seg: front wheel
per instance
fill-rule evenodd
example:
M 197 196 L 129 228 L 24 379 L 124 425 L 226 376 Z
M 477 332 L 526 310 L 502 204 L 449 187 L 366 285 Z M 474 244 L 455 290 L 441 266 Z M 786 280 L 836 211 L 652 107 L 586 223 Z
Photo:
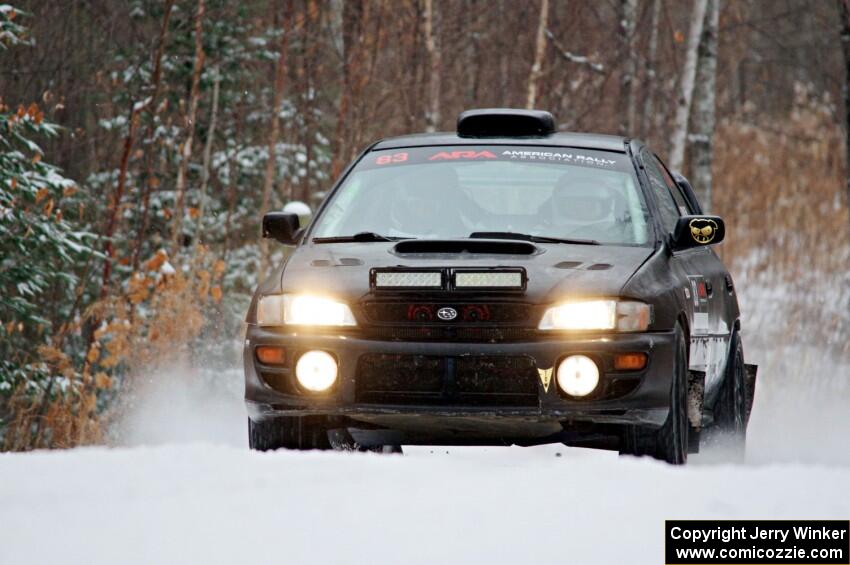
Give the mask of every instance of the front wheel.
M 317 449 L 322 450 L 332 448 L 329 441 L 326 419 L 322 417 L 310 416 L 297 417 L 285 416 L 262 421 L 248 420 L 249 435 L 249 445 L 252 450 L 263 451 L 282 449 L 305 450 Z
M 347 429 L 343 428 L 334 429 L 329 432 L 329 438 L 333 449 L 341 451 L 371 452 L 385 454 L 403 454 L 401 445 L 386 445 L 364 446 L 358 443 Z
M 640 456 L 645 455 L 676 465 L 685 464 L 687 460 L 689 425 L 687 415 L 687 379 L 689 363 L 685 334 L 677 323 L 675 332 L 676 336 L 674 366 L 670 394 L 670 408 L 667 418 L 659 430 L 648 430 L 638 427 L 630 427 L 621 440 L 621 454 L 636 455 Z

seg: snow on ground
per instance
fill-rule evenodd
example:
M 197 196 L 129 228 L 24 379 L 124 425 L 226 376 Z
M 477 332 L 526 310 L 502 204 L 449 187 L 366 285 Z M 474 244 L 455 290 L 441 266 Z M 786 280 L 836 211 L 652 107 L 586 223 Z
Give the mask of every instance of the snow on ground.
M 621 563 L 663 563 L 663 521 L 667 518 L 846 518 L 850 512 L 850 468 L 790 464 L 741 467 L 722 465 L 677 469 L 658 463 L 585 450 L 558 448 L 416 448 L 403 456 L 339 453 L 252 453 L 238 447 L 194 444 L 126 449 L 88 448 L 73 451 L 0 456 L 0 563 L 126 564 L 171 563 L 225 564 L 242 563 Z

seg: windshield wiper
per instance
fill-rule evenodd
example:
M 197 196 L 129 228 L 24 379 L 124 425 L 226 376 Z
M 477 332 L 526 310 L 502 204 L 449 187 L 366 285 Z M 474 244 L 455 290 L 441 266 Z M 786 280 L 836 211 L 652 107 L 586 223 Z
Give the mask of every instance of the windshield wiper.
M 372 232 L 359 232 L 350 236 L 316 237 L 311 240 L 315 243 L 332 243 L 355 242 L 378 242 L 399 241 L 406 238 L 386 236 Z
M 512 232 L 474 232 L 469 235 L 469 238 L 494 239 L 504 239 L 519 240 L 540 243 L 558 243 L 588 245 L 601 245 L 599 241 L 587 239 L 577 239 L 559 238 Z

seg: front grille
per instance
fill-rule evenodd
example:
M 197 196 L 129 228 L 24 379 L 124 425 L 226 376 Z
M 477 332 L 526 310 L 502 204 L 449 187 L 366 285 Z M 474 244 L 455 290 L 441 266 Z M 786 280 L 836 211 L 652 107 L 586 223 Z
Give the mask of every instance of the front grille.
M 476 394 L 495 394 L 500 395 L 507 394 L 532 395 L 536 397 L 538 390 L 536 365 L 531 357 L 507 357 L 492 356 L 488 357 L 463 357 L 457 359 L 455 380 L 457 391 L 461 393 Z
M 376 324 L 434 324 L 443 325 L 449 323 L 453 325 L 528 325 L 531 319 L 533 306 L 525 303 L 477 302 L 376 302 L 363 303 L 363 310 L 369 322 Z M 448 322 L 442 322 L 436 313 L 442 308 L 453 308 L 458 317 Z
M 489 357 L 444 357 L 415 355 L 367 354 L 360 357 L 356 377 L 356 397 L 358 402 L 409 405 L 492 406 L 534 407 L 538 405 L 537 371 L 534 361 L 528 357 L 493 356 Z
M 507 301 L 460 301 L 456 300 L 438 301 L 431 298 L 419 301 L 371 301 L 360 304 L 360 317 L 365 321 L 360 330 L 365 338 L 392 341 L 452 341 L 490 343 L 533 340 L 537 336 L 536 325 L 541 313 L 537 305 Z M 453 310 L 454 318 L 440 319 L 440 313 L 446 310 Z
M 440 357 L 417 355 L 401 355 L 367 354 L 360 357 L 357 372 L 356 388 L 358 393 L 387 393 L 396 392 L 417 394 L 421 393 L 440 394 L 443 389 L 443 379 L 446 368 L 446 360 Z

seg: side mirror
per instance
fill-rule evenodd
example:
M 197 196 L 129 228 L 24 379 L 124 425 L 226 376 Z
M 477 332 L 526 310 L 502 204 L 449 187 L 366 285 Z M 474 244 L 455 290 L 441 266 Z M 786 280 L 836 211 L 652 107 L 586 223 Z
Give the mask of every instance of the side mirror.
M 697 215 L 681 216 L 674 229 L 671 240 L 671 247 L 675 251 L 719 243 L 725 238 L 725 223 L 719 216 Z
M 301 233 L 299 233 L 300 221 L 298 215 L 289 213 L 279 212 L 270 212 L 264 215 L 262 223 L 262 236 L 265 238 L 271 238 L 283 244 L 292 245 L 296 244 L 300 240 Z

